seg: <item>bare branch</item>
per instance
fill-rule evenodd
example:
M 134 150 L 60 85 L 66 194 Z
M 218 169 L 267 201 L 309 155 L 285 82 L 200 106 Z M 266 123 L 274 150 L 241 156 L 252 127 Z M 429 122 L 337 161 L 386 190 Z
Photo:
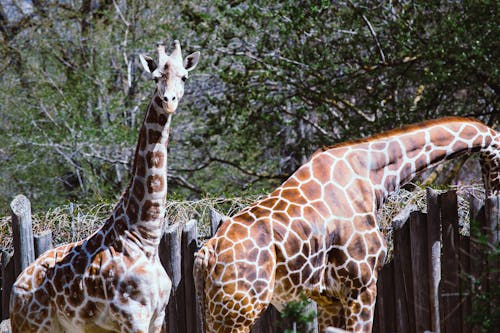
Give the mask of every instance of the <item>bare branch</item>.
M 287 173 L 262 173 L 256 172 L 252 170 L 246 169 L 237 163 L 235 162 L 215 157 L 209 156 L 207 160 L 201 163 L 197 166 L 193 168 L 179 168 L 173 170 L 180 172 L 195 172 L 204 169 L 214 162 L 217 163 L 228 165 L 235 168 L 244 174 L 250 176 L 256 177 L 260 179 L 282 179 L 287 177 L 290 175 Z
M 367 25 L 369 29 L 371 34 L 375 41 L 381 58 L 382 63 L 386 63 L 386 61 L 384 53 L 381 47 L 380 43 L 376 34 L 371 24 L 368 20 L 364 14 L 361 15 L 364 21 Z
M 185 177 L 178 175 L 175 174 L 170 171 L 167 175 L 167 178 L 182 187 L 184 187 L 198 194 L 203 194 L 204 192 L 201 188 L 187 181 Z

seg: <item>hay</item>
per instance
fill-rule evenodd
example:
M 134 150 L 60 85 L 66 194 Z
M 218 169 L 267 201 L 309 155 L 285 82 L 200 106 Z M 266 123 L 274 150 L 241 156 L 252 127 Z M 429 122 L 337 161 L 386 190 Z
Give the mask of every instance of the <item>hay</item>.
M 51 230 L 54 245 L 77 241 L 86 237 L 102 226 L 114 208 L 114 204 L 100 204 L 96 205 L 70 204 L 55 208 L 43 213 L 34 213 L 32 219 L 34 234 L 47 230 Z M 168 222 L 164 227 L 176 223 L 184 223 L 195 218 L 198 222 L 198 229 L 200 236 L 207 236 L 210 231 L 210 210 L 212 209 L 224 215 L 231 216 L 260 197 L 255 196 L 244 198 L 207 198 L 194 201 L 168 201 L 166 209 L 166 219 Z M 12 251 L 12 242 L 11 221 L 11 217 L 0 218 L 0 249 Z
M 52 230 L 54 245 L 71 242 L 85 238 L 100 227 L 109 215 L 115 205 L 108 204 L 88 205 L 70 204 L 52 209 L 44 213 L 37 213 L 33 215 L 33 228 L 35 234 L 48 229 Z M 166 211 L 166 217 L 169 225 L 176 223 L 184 223 L 195 218 L 198 222 L 198 230 L 201 237 L 206 237 L 210 231 L 210 210 L 213 209 L 226 216 L 230 216 L 260 198 L 256 196 L 242 198 L 208 198 L 192 201 L 168 201 Z M 380 228 L 387 240 L 390 254 L 392 251 L 392 231 L 397 221 L 406 220 L 407 215 L 414 210 L 426 212 L 426 190 L 417 187 L 414 191 L 409 191 L 402 189 L 390 196 L 378 213 Z M 459 211 L 459 222 L 462 234 L 469 234 L 469 205 L 470 197 L 484 198 L 484 189 L 480 186 L 460 186 L 450 188 L 457 191 Z M 0 248 L 12 251 L 11 222 L 10 217 L 2 217 L 0 221 Z M 439 192 L 445 192 L 449 188 Z

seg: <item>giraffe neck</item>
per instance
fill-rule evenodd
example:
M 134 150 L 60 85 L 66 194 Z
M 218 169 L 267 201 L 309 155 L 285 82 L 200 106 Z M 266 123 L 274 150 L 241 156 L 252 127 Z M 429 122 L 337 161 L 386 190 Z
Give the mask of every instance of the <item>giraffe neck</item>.
M 161 238 L 166 204 L 167 184 L 167 152 L 171 115 L 163 112 L 161 100 L 156 90 L 146 112 L 144 120 L 139 132 L 139 136 L 133 163 L 130 183 L 113 211 L 112 220 L 108 223 L 109 227 L 114 229 L 114 234 L 126 242 L 133 242 L 149 255 L 155 255 Z
M 391 131 L 368 140 L 360 145 L 365 145 L 367 152 L 365 162 L 369 171 L 369 177 L 374 186 L 378 208 L 382 204 L 385 198 L 419 173 L 447 159 L 471 152 L 477 151 L 486 152 L 492 149 L 493 142 L 499 140 L 498 135 L 482 123 L 473 120 L 462 118 L 447 118 L 436 121 L 430 121 L 405 128 L 401 130 Z

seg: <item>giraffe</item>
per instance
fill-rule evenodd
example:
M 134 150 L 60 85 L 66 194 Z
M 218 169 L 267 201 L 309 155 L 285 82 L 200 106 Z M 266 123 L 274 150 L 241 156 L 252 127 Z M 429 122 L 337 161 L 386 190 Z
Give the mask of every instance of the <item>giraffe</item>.
M 303 294 L 318 303 L 318 323 L 321 331 L 331 326 L 354 332 L 371 332 L 376 296 L 376 281 L 386 255 L 386 243 L 378 227 L 376 212 L 387 196 L 418 173 L 447 159 L 471 152 L 480 152 L 484 182 L 488 196 L 500 194 L 500 134 L 478 121 L 465 118 L 451 117 L 416 124 L 363 139 L 320 149 L 278 188 L 266 197 L 245 208 L 232 217 L 224 219 L 215 235 L 200 250 L 195 257 L 194 272 L 197 294 L 205 319 L 206 332 L 248 332 L 265 308 L 271 303 L 280 311 L 286 303 L 297 299 Z
M 168 56 L 164 45 L 158 45 L 159 60 L 157 65 L 153 59 L 145 55 L 140 55 L 142 66 L 156 79 L 156 87 L 140 130 L 132 168 L 131 181 L 104 225 L 86 239 L 47 251 L 21 273 L 13 287 L 10 306 L 12 332 L 160 332 L 171 288 L 171 282 L 159 260 L 158 247 L 162 233 L 167 191 L 167 149 L 171 117 L 184 93 L 184 82 L 189 72 L 195 68 L 199 59 L 199 51 L 182 59 L 180 44 L 176 39 L 174 51 Z

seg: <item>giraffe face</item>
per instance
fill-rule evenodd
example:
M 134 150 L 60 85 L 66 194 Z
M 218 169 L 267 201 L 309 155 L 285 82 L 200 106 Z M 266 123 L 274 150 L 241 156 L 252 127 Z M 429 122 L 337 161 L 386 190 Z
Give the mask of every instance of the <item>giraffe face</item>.
M 192 53 L 183 60 L 179 41 L 175 40 L 174 43 L 175 50 L 169 55 L 166 54 L 164 45 L 158 45 L 159 59 L 158 64 L 151 58 L 145 55 L 140 55 L 140 59 L 146 71 L 152 74 L 157 86 L 157 95 L 162 101 L 163 110 L 167 113 L 174 113 L 178 106 L 178 104 L 184 93 L 184 84 L 188 76 L 188 73 L 195 68 L 198 62 L 200 53 L 196 52 Z

